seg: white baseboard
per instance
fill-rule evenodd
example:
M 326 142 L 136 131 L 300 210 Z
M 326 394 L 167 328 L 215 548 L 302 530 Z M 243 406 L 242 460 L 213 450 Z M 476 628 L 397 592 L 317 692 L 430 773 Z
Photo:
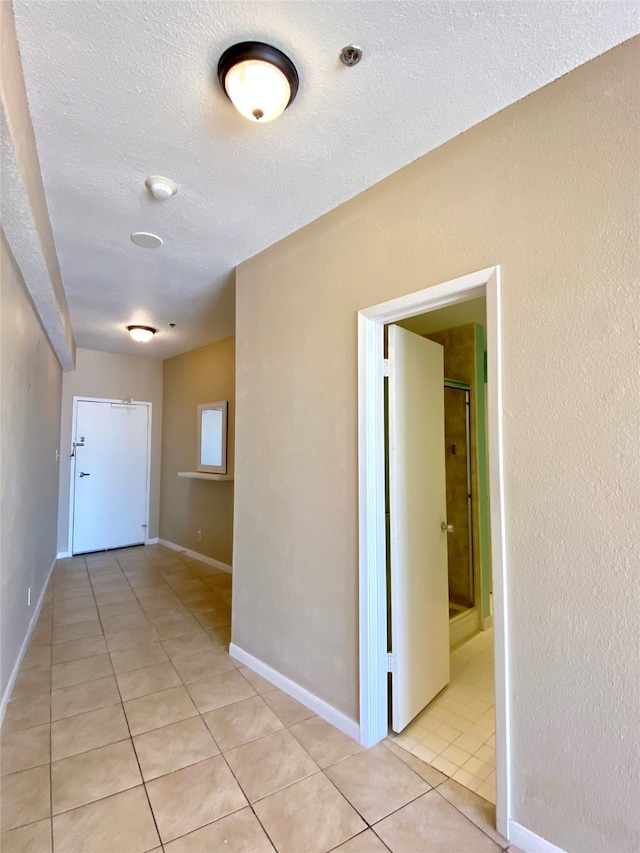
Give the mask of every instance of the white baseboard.
M 145 545 L 159 544 L 159 540 L 158 536 L 153 538 L 148 539 L 145 541 Z
M 24 639 L 7 685 L 0 701 L 0 726 L 1 728 L 6 712 L 6 708 L 10 698 L 25 654 L 34 628 L 37 622 L 44 600 L 45 595 L 53 569 L 59 556 L 56 556 L 53 560 L 47 575 L 36 606 L 32 616 Z
M 488 630 L 493 627 L 493 619 L 491 615 L 490 615 L 483 620 L 482 626 L 482 630 Z
M 171 549 L 184 554 L 189 557 L 222 570 L 229 573 L 233 571 L 232 566 L 207 556 L 191 550 L 161 538 L 154 540 Z
M 60 551 L 62 552 L 58 552 L 56 556 L 56 560 L 58 559 L 62 559 L 71 557 L 72 555 L 70 551 Z
M 510 843 L 518 847 L 526 853 L 565 853 L 562 849 L 533 832 L 512 819 L 509 822 L 509 832 L 508 836 Z
M 231 642 L 229 650 L 230 656 L 237 660 L 282 690 L 354 740 L 359 741 L 360 735 L 360 727 L 358 723 L 304 688 L 237 646 Z

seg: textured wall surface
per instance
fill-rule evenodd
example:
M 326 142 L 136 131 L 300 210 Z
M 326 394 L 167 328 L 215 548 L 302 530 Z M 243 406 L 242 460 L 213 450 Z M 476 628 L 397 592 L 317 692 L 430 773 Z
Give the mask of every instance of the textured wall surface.
M 638 780 L 640 682 L 639 463 L 639 256 L 640 156 L 638 134 L 640 42 L 636 39 L 585 65 L 455 139 L 240 266 L 237 275 L 237 392 L 233 642 L 354 718 L 358 712 L 357 419 L 357 310 L 497 263 L 502 265 L 505 500 L 512 693 L 513 818 L 567 851 L 636 851 L 640 846 L 640 787 Z
M 0 697 L 3 696 L 56 552 L 56 529 L 58 474 L 56 451 L 59 447 L 62 369 L 34 312 L 21 276 L 2 232 L 1 239 L 0 297 L 2 354 L 0 365 L 0 451 L 1 509 L 0 580 L 1 584 L 0 639 Z M 27 604 L 27 590 L 31 586 L 31 608 Z
M 75 344 L 46 201 L 23 75 L 20 53 L 16 36 L 12 2 L 0 2 L 0 109 L 2 173 L 2 216 L 5 235 L 48 337 L 64 369 L 72 369 L 75 356 Z
M 162 363 L 159 359 L 78 349 L 75 371 L 64 374 L 61 425 L 61 456 L 58 525 L 58 552 L 66 552 L 69 546 L 69 502 L 72 438 L 73 396 L 81 396 L 120 400 L 129 399 L 152 403 L 151 468 L 149 530 L 148 535 L 152 539 L 158 536 L 159 516 L 162 415 Z
M 235 375 L 235 337 L 227 339 L 163 361 L 163 423 L 160 534 L 162 538 L 230 565 L 232 560 L 234 482 L 230 481 L 210 481 L 178 478 L 177 471 L 195 471 L 197 459 L 197 405 L 208 402 L 228 401 L 227 474 L 234 474 Z M 196 539 L 198 529 L 202 534 L 201 542 Z

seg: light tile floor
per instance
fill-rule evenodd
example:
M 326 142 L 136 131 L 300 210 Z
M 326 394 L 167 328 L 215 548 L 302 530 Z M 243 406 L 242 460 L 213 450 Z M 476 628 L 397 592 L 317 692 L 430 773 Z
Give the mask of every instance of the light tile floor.
M 58 561 L 8 707 L 2 731 L 2 853 L 158 853 L 209 853 L 220 850 L 235 853 L 324 853 L 333 849 L 349 853 L 418 853 L 429 850 L 477 853 L 504 850 L 508 844 L 494 830 L 494 809 L 489 803 L 389 740 L 368 751 L 227 655 L 232 577 L 158 545 Z
M 451 679 L 449 684 L 401 734 L 393 737 L 396 743 L 484 798 L 495 804 L 495 731 L 493 633 L 492 629 L 476 635 L 451 652 Z

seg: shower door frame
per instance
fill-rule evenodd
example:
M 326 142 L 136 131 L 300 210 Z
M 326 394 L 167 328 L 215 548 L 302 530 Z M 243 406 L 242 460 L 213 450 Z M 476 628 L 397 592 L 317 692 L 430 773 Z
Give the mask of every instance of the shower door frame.
M 450 621 L 472 610 L 478 611 L 481 593 L 478 594 L 475 560 L 475 541 L 473 533 L 473 514 L 474 510 L 473 491 L 473 478 L 471 434 L 471 384 L 463 382 L 444 378 L 444 387 L 465 392 L 466 397 L 465 402 L 465 439 L 467 458 L 466 464 L 467 484 L 467 523 L 469 542 L 469 557 L 471 598 L 472 604 L 454 617 L 450 617 Z

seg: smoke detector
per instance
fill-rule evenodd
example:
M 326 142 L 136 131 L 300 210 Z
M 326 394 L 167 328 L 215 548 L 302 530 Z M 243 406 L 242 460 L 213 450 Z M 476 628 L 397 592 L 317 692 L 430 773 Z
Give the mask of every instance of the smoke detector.
M 159 236 L 149 232 L 135 232 L 131 234 L 132 242 L 141 247 L 149 249 L 154 249 L 162 246 L 163 240 Z
M 178 186 L 171 179 L 161 176 L 151 176 L 146 179 L 145 184 L 147 188 L 156 199 L 161 200 L 167 199 L 176 194 L 178 190 Z

